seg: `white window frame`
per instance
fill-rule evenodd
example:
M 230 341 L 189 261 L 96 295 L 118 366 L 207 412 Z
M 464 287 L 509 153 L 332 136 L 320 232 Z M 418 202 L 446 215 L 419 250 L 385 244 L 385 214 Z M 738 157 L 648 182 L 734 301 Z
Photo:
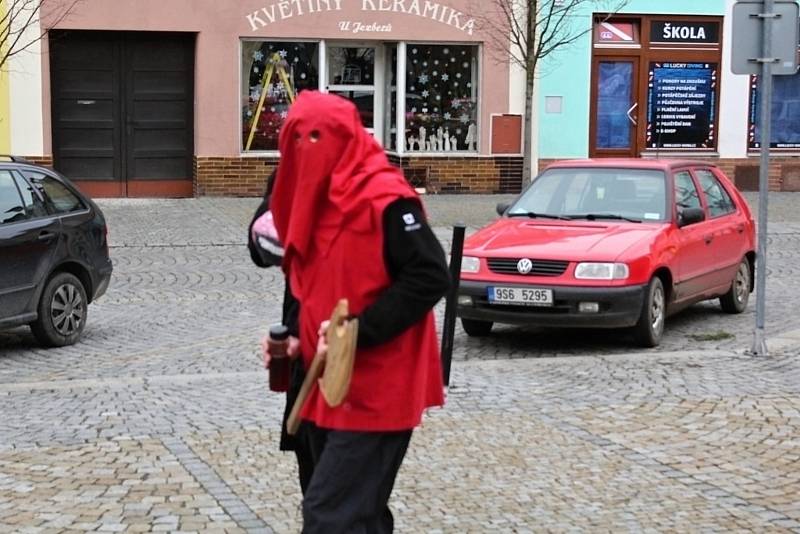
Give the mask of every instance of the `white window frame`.
M 442 42 L 424 41 L 398 41 L 398 67 L 397 81 L 398 85 L 397 96 L 397 126 L 398 132 L 405 132 L 405 116 L 406 74 L 407 58 L 406 53 L 408 45 L 457 46 L 467 46 L 477 48 L 476 55 L 471 59 L 475 61 L 474 75 L 471 81 L 471 91 L 473 96 L 477 90 L 476 127 L 476 151 L 440 152 L 414 151 L 410 152 L 405 150 L 405 138 L 398 142 L 396 151 L 386 151 L 399 156 L 442 157 L 450 157 L 454 156 L 465 157 L 480 156 L 483 142 L 481 131 L 482 131 L 483 88 L 481 84 L 483 63 L 481 59 L 483 55 L 483 47 L 482 43 L 451 41 Z
M 316 43 L 318 47 L 318 86 L 322 84 L 322 80 L 320 66 L 324 60 L 324 41 L 320 39 L 296 38 L 243 37 L 239 38 L 238 56 L 237 61 L 239 74 L 236 106 L 236 113 L 239 118 L 238 129 L 238 137 L 239 153 L 240 157 L 275 157 L 280 155 L 279 150 L 254 150 L 246 151 L 244 148 L 244 140 L 242 137 L 243 128 L 242 109 L 242 94 L 240 94 L 243 73 L 242 66 L 243 42 L 273 42 L 296 43 Z
M 325 92 L 352 91 L 373 92 L 373 126 L 364 128 L 384 147 L 384 134 L 385 79 L 386 43 L 381 41 L 325 40 L 325 59 L 320 78 L 320 91 Z M 372 85 L 360 85 L 328 84 L 330 64 L 327 60 L 327 47 L 358 48 L 374 48 L 374 68 Z
M 484 89 L 481 83 L 483 72 L 483 47 L 482 43 L 450 41 L 444 42 L 420 41 L 366 41 L 296 38 L 243 37 L 239 39 L 237 63 L 239 74 L 239 87 L 241 87 L 243 72 L 242 66 L 243 42 L 315 43 L 318 47 L 318 91 L 323 92 L 342 90 L 359 91 L 374 91 L 373 118 L 373 128 L 367 128 L 381 145 L 387 153 L 402 156 L 439 157 L 457 156 L 468 157 L 481 155 L 483 146 L 482 130 L 483 114 L 483 97 Z M 409 45 L 436 46 L 467 46 L 476 48 L 476 55 L 470 60 L 474 62 L 471 91 L 473 95 L 477 92 L 476 125 L 476 151 L 445 152 L 407 151 L 405 145 L 406 111 L 405 107 L 406 93 L 406 82 L 407 50 Z M 327 60 L 329 46 L 362 47 L 375 48 L 375 60 L 374 85 L 327 85 L 329 64 Z M 386 146 L 388 139 L 384 139 L 386 113 L 384 107 L 390 104 L 386 100 L 386 67 L 390 58 L 387 52 L 389 43 L 397 45 L 396 106 L 396 145 L 394 150 Z M 244 150 L 244 141 L 242 137 L 243 125 L 241 99 L 243 95 L 237 93 L 236 112 L 239 117 L 239 131 L 238 140 L 240 157 L 279 157 L 279 150 Z

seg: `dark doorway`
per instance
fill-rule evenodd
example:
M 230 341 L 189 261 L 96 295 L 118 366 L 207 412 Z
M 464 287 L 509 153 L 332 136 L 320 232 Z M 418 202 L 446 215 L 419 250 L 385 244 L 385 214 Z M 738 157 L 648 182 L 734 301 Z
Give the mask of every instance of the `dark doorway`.
M 190 33 L 54 31 L 50 33 L 50 59 L 54 166 L 92 196 L 192 196 L 194 61 L 195 35 Z

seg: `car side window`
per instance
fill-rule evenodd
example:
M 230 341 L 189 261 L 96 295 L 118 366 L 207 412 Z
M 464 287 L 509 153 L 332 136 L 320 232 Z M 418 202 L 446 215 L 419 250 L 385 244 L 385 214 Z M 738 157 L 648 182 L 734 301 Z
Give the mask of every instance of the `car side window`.
M 24 220 L 28 218 L 20 191 L 18 189 L 15 181 L 10 171 L 4 170 L 0 170 L 0 224 L 8 224 Z
M 698 191 L 689 171 L 680 171 L 675 174 L 674 182 L 675 186 L 675 203 L 678 208 L 702 208 Z
M 48 213 L 45 204 L 41 198 L 33 191 L 33 187 L 29 184 L 16 172 L 13 176 L 16 182 L 18 188 L 23 199 L 23 203 L 27 214 L 30 219 L 48 216 Z
M 26 177 L 43 193 L 50 208 L 57 214 L 65 214 L 86 209 L 84 203 L 65 186 L 57 180 L 43 173 L 32 171 L 25 171 Z
M 730 196 L 713 173 L 706 169 L 696 169 L 695 173 L 705 194 L 709 210 L 710 217 L 717 217 L 734 212 L 736 208 Z

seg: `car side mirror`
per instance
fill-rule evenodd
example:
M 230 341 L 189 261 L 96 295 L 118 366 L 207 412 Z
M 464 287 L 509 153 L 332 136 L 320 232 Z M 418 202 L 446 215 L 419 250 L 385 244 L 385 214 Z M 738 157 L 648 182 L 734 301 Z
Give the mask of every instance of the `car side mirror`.
M 683 227 L 703 221 L 705 218 L 705 211 L 701 208 L 683 208 L 678 210 L 678 227 Z
M 496 210 L 498 215 L 502 216 L 507 211 L 511 204 L 502 202 L 496 205 Z

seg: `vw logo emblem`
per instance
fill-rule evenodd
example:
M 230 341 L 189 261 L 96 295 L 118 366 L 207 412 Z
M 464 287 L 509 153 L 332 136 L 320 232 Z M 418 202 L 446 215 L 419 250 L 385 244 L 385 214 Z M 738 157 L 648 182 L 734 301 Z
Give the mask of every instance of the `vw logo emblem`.
M 522 258 L 524 259 L 519 260 L 517 264 L 517 269 L 520 274 L 528 274 L 532 270 L 533 264 L 531 260 L 526 258 Z

